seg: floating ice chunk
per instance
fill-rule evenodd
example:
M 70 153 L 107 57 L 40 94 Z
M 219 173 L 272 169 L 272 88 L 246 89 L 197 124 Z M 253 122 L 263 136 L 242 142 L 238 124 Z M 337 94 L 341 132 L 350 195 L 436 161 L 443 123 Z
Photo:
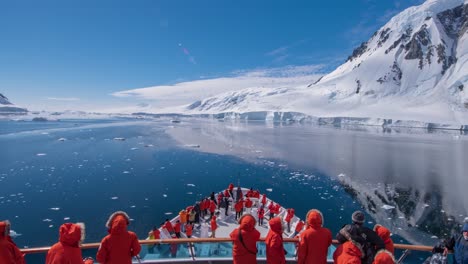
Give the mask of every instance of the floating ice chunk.
M 14 238 L 22 235 L 23 234 L 18 233 L 13 230 L 10 230 L 10 234 L 9 235 Z
M 138 150 L 138 148 L 134 147 L 132 148 L 130 149 L 132 150 Z
M 130 208 L 135 208 L 136 206 L 135 205 L 131 205 Z
M 37 153 L 36 156 L 45 156 L 48 154 L 44 153 Z
M 123 174 L 129 174 L 131 172 L 127 171 L 123 171 Z
M 347 175 L 343 173 L 341 173 L 337 176 L 340 177 L 345 177 Z
M 66 141 L 66 138 L 59 138 L 58 141 Z
M 435 236 L 431 236 L 432 239 L 438 239 L 438 237 L 434 235 Z
M 115 137 L 114 140 L 119 141 L 125 141 L 125 138 L 121 137 Z
M 381 208 L 385 210 L 388 210 L 396 208 L 395 207 L 390 205 L 386 205 L 386 204 L 381 207 Z
M 188 186 L 195 187 L 195 184 L 193 184 L 189 183 L 189 184 L 186 185 Z
M 44 222 L 51 222 L 52 220 L 47 218 L 42 220 Z
M 63 221 L 64 220 L 70 220 L 70 217 L 64 217 Z
M 266 191 L 271 192 L 274 190 L 271 188 L 267 188 Z
M 165 215 L 172 215 L 174 213 L 170 212 L 166 212 Z
M 46 132 L 43 132 L 40 134 L 44 135 L 48 135 L 50 133 Z
M 116 196 L 110 198 L 113 200 L 117 200 L 119 198 Z
M 58 207 L 53 207 L 48 209 L 52 210 L 57 211 L 61 209 Z
M 144 147 L 153 147 L 153 145 L 151 144 L 147 144 L 149 145 L 144 145 Z
M 187 194 L 191 195 L 192 194 L 194 193 L 192 192 L 187 192 Z
M 51 224 L 50 226 L 49 224 L 49 228 L 51 228 L 55 226 Z
M 163 194 L 163 197 L 167 197 L 167 194 Z

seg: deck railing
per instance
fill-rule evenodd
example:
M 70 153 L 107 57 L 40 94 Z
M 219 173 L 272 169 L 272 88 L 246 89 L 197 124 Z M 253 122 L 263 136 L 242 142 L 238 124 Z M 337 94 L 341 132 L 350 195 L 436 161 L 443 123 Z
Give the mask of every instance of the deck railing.
M 140 245 L 166 244 L 183 244 L 190 243 L 194 244 L 199 243 L 211 243 L 228 242 L 232 242 L 232 239 L 228 238 L 183 238 L 179 239 L 166 239 L 144 240 L 139 240 Z M 421 245 L 399 244 L 394 244 L 395 249 L 405 250 L 422 251 L 431 252 L 434 247 Z M 21 249 L 21 252 L 25 254 L 43 253 L 47 253 L 50 247 L 39 247 L 35 248 L 31 248 Z M 87 243 L 80 245 L 81 249 L 95 249 L 99 247 L 101 243 Z M 300 239 L 294 238 L 283 238 L 284 242 L 294 243 L 298 243 Z M 331 242 L 335 245 L 339 245 L 339 243 L 336 239 Z M 259 241 L 264 242 L 266 238 L 261 238 Z

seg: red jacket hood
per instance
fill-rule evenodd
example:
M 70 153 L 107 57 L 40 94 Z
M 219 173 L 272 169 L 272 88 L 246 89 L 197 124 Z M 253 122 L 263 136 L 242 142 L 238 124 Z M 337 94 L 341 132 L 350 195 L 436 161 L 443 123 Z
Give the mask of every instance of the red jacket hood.
M 76 223 L 78 224 L 70 223 L 66 223 L 62 225 L 61 224 L 59 231 L 59 241 L 64 244 L 74 247 L 78 247 L 80 242 L 84 241 L 84 224 L 82 223 Z
M 8 221 L 4 221 L 0 222 L 0 238 L 4 238 L 9 236 L 10 226 L 10 222 Z
M 251 231 L 254 229 L 255 229 L 256 222 L 255 218 L 251 215 L 250 214 L 246 214 L 242 216 L 239 221 L 240 225 L 240 229 L 246 231 Z
M 319 228 L 323 226 L 323 217 L 322 213 L 319 210 L 313 209 L 308 212 L 306 217 L 307 223 L 310 227 L 315 228 Z
M 396 261 L 392 253 L 384 249 L 383 249 L 381 250 L 380 250 L 376 253 L 373 264 L 392 264 L 396 263 Z
M 121 211 L 117 211 L 110 216 L 108 222 L 107 220 L 106 227 L 107 227 L 110 234 L 119 234 L 127 232 L 127 227 L 129 224 L 130 219 L 128 215 L 125 212 Z
M 273 217 L 269 222 L 270 229 L 274 232 L 277 233 L 281 235 L 283 231 L 282 224 L 282 219 L 281 221 L 280 217 Z

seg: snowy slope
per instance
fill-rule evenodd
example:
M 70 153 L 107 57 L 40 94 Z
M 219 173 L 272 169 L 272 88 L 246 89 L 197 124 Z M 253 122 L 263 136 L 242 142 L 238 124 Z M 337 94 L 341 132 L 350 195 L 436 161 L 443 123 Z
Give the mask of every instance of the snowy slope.
M 7 97 L 0 93 L 0 115 L 17 114 L 23 114 L 27 113 L 27 109 L 17 106 L 13 104 L 9 101 Z
M 264 112 L 266 117 L 275 113 L 293 112 L 315 117 L 362 118 L 366 124 L 370 120 L 379 124 L 406 124 L 413 125 L 433 123 L 447 124 L 454 128 L 468 124 L 468 0 L 428 0 L 422 5 L 409 8 L 394 17 L 368 40 L 355 50 L 345 63 L 332 72 L 324 76 L 315 85 L 287 86 L 272 88 L 251 88 L 221 94 L 195 102 L 186 107 L 169 109 L 173 112 L 180 112 L 192 114 L 208 114 L 231 113 L 231 117 L 242 114 L 248 118 L 248 113 Z

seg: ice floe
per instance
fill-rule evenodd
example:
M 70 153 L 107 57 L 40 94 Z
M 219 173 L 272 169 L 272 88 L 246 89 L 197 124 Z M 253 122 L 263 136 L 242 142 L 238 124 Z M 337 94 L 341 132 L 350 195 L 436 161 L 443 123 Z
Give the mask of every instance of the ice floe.
M 121 137 L 116 137 L 112 140 L 121 141 L 125 141 L 125 138 Z
M 119 198 L 116 196 L 110 198 L 113 200 L 117 200 Z
M 187 186 L 195 187 L 195 184 L 188 183 Z
M 44 153 L 37 153 L 36 156 L 45 156 L 48 154 Z
M 396 207 L 394 206 L 384 204 L 381 208 L 387 210 L 393 209 Z
M 271 192 L 274 190 L 271 188 L 267 188 L 266 191 Z
M 55 211 L 57 211 L 61 209 L 58 207 L 53 207 L 48 209 Z

